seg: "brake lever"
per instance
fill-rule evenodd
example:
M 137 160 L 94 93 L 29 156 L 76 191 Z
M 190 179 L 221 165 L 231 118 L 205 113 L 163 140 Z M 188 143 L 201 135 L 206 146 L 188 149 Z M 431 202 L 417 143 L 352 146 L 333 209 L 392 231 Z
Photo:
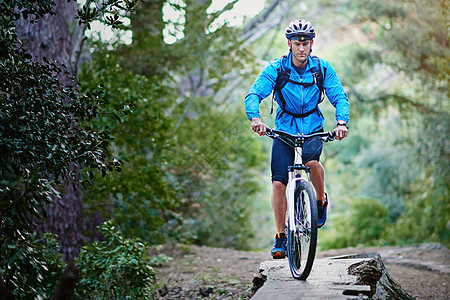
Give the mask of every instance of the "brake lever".
M 276 135 L 272 130 L 271 128 L 267 127 L 266 126 L 266 131 L 265 135 L 272 138 L 276 137 Z
M 334 131 L 330 131 L 328 136 L 325 138 L 327 138 L 326 141 L 334 141 L 336 136 L 336 133 Z

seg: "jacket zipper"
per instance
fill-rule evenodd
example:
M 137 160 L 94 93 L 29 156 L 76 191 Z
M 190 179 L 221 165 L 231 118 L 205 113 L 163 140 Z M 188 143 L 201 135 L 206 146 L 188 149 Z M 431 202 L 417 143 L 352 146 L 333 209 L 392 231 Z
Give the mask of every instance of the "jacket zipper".
M 301 95 L 302 99 L 301 114 L 303 114 L 304 99 L 303 90 L 303 85 L 301 85 Z M 303 135 L 304 133 L 303 118 L 301 118 L 301 129 Z M 300 76 L 300 81 L 302 84 L 302 77 L 304 76 Z

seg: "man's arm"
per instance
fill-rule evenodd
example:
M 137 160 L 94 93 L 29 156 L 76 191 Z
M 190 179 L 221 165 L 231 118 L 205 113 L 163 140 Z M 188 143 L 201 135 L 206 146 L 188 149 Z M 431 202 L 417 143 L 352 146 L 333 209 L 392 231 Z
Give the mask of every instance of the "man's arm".
M 349 120 L 349 102 L 346 94 L 338 77 L 336 73 L 332 67 L 328 62 L 324 61 L 327 69 L 326 78 L 324 78 L 324 87 L 327 97 L 332 104 L 336 110 L 336 116 L 337 124 L 334 130 L 336 134 L 336 139 L 341 140 L 348 136 L 348 130 L 347 123 Z
M 252 121 L 252 118 L 260 118 L 259 106 L 261 101 L 272 93 L 276 81 L 277 73 L 276 69 L 279 64 L 279 59 L 271 62 L 266 66 L 257 78 L 245 98 L 245 108 L 248 119 Z
M 331 103 L 336 109 L 336 121 L 340 121 L 349 122 L 349 104 L 347 95 L 344 90 L 342 85 L 335 71 L 331 65 L 325 60 L 321 60 L 324 66 L 327 70 L 326 75 L 324 79 L 323 86 L 328 99 Z

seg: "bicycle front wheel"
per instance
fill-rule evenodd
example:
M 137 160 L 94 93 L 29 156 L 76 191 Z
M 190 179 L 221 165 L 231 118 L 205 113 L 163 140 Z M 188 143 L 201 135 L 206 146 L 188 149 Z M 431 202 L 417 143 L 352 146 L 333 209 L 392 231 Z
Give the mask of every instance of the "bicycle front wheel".
M 288 228 L 287 252 L 291 273 L 295 279 L 305 280 L 309 275 L 312 268 L 316 251 L 318 230 L 317 219 L 318 216 L 316 199 L 314 191 L 310 183 L 302 180 L 298 185 L 295 192 L 294 203 L 294 228 Z

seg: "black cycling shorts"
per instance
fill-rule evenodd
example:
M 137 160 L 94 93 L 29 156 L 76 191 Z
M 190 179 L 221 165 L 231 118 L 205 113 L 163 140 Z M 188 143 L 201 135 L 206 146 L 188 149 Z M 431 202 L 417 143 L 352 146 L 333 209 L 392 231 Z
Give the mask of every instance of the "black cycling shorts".
M 272 182 L 277 181 L 281 182 L 286 186 L 288 182 L 288 166 L 293 164 L 294 160 L 294 149 L 281 140 L 279 139 L 274 139 L 272 149 L 271 166 L 272 178 Z M 319 137 L 314 137 L 312 138 L 306 139 L 302 149 L 302 159 L 304 164 L 312 160 L 319 161 L 320 156 L 322 152 L 323 140 Z M 319 130 L 317 132 L 321 132 L 324 130 Z

